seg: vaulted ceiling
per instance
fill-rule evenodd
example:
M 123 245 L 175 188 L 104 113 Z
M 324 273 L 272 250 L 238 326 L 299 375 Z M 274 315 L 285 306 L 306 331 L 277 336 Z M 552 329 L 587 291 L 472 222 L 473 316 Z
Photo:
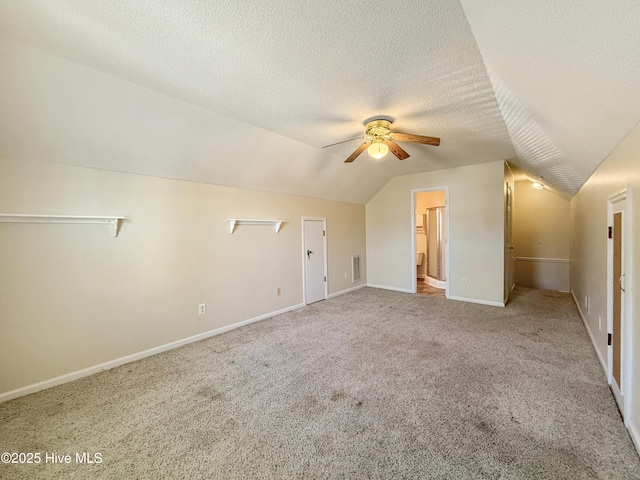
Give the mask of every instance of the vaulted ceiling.
M 640 2 L 634 0 L 503 1 L 499 0 L 409 0 L 320 2 L 307 0 L 118 0 L 0 0 L 0 152 L 8 156 L 364 203 L 394 176 L 506 159 L 570 197 L 640 120 Z M 325 145 L 360 136 L 366 119 L 378 115 L 392 116 L 394 131 L 441 137 L 441 147 L 401 143 L 411 157 L 401 162 L 390 154 L 378 161 L 363 153 L 352 165 L 342 162 L 361 143 L 357 140 L 322 149 Z

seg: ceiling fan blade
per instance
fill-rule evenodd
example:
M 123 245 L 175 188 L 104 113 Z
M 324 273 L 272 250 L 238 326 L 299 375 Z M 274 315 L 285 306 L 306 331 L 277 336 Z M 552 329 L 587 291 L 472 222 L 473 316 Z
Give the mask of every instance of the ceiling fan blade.
M 403 160 L 409 157 L 410 155 L 395 142 L 392 140 L 386 140 L 386 144 L 389 148 L 389 149 L 399 160 Z
M 361 136 L 346 140 L 331 144 L 321 147 L 322 149 L 349 142 L 354 140 L 363 139 L 367 137 L 363 135 Z
M 440 138 L 402 133 L 392 133 L 391 136 L 394 140 L 402 141 L 413 142 L 429 145 L 436 146 L 440 145 Z
M 368 141 L 363 143 L 346 159 L 344 163 L 350 163 L 354 161 L 360 154 L 370 146 L 372 142 Z

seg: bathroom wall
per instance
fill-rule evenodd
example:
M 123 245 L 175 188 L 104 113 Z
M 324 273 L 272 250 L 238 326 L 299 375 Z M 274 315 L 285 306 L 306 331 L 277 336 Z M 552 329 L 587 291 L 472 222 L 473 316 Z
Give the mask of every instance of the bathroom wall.
M 433 207 L 445 206 L 446 199 L 445 190 L 433 190 L 435 191 L 419 192 L 416 195 L 416 215 L 424 215 L 427 209 Z M 421 233 L 416 233 L 416 251 L 423 253 L 423 261 L 421 265 L 417 266 L 417 278 L 425 278 L 427 274 L 427 265 L 428 263 L 426 258 L 427 248 L 427 243 L 426 228 L 424 228 Z

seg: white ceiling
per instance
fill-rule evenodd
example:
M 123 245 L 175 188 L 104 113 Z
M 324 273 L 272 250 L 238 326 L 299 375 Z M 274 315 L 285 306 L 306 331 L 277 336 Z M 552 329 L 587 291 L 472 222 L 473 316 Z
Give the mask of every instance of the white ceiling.
M 93 0 L 0 0 L 0 110 L 0 150 L 4 155 L 362 203 L 366 202 L 393 176 L 507 159 L 570 196 L 640 120 L 640 3 L 636 0 L 499 1 L 411 0 L 321 2 L 305 0 L 159 0 L 99 1 Z M 358 140 L 326 149 L 319 147 L 361 135 L 365 119 L 380 114 L 395 118 L 392 130 L 441 137 L 441 147 L 401 143 L 412 156 L 401 163 L 391 155 L 377 161 L 364 154 L 351 165 L 342 162 L 359 144 Z

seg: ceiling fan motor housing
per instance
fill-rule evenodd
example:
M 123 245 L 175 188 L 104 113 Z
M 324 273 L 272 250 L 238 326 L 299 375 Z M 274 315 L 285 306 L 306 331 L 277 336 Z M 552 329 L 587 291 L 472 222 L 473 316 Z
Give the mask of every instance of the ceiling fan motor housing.
M 391 122 L 382 118 L 377 120 L 373 120 L 366 124 L 365 130 L 367 135 L 375 138 L 378 137 L 388 137 L 390 133 Z

